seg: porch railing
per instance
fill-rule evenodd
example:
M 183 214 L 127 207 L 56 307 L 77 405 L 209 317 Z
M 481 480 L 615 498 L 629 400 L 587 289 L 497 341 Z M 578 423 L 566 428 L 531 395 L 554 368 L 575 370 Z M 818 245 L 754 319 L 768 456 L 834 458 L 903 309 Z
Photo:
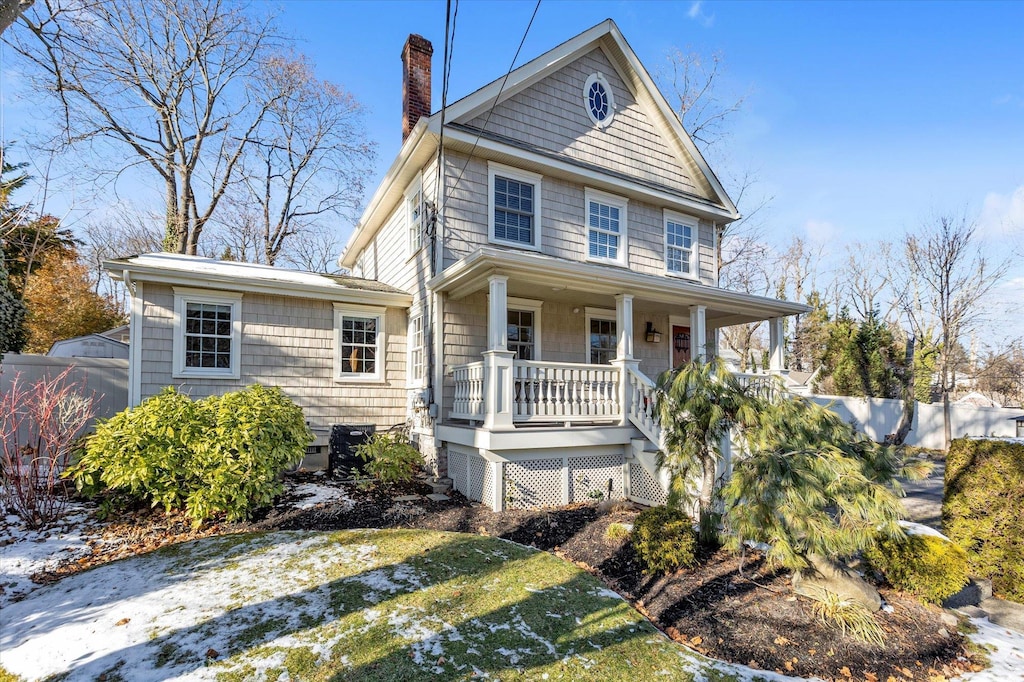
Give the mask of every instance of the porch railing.
M 513 381 L 512 416 L 513 422 L 550 421 L 560 422 L 618 420 L 622 414 L 619 395 L 620 370 L 614 366 L 567 363 L 556 363 L 518 360 L 513 362 Z
M 648 377 L 635 369 L 630 368 L 627 372 L 627 402 L 628 406 L 627 415 L 631 423 L 639 429 L 649 440 L 660 448 L 663 444 L 663 438 L 659 415 L 656 409 L 655 383 Z
M 454 367 L 453 372 L 455 391 L 451 415 L 453 418 L 480 421 L 484 419 L 484 361 L 478 361 Z
M 748 373 L 734 372 L 733 375 L 739 382 L 743 386 L 749 389 L 751 393 L 757 397 L 771 399 L 776 397 L 781 390 L 781 385 L 777 374 L 758 373 Z

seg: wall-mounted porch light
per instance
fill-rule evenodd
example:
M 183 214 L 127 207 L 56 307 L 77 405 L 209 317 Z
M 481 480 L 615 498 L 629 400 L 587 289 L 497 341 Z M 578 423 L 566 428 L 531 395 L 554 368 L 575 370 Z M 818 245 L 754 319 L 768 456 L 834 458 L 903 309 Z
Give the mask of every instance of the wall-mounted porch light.
M 677 353 L 688 353 L 690 349 L 690 333 L 682 332 L 674 336 L 674 348 Z
M 654 329 L 652 322 L 648 321 L 646 324 L 646 341 L 652 343 L 660 343 L 662 334 Z

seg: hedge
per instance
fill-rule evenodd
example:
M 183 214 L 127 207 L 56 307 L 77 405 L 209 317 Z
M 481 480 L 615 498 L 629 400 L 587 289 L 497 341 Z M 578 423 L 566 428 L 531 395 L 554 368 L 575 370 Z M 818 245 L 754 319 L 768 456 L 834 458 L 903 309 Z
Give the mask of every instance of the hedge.
M 894 539 L 882 536 L 877 538 L 874 544 L 865 551 L 865 557 L 870 565 L 885 576 L 888 583 L 898 589 L 913 593 L 930 602 L 939 603 L 960 591 L 968 582 L 968 566 L 966 554 L 960 546 L 941 537 L 929 535 L 908 534 L 904 538 Z
M 943 531 L 952 540 L 966 550 L 972 575 L 991 578 L 995 593 L 1005 598 L 1024 603 L 1024 517 L 1024 443 L 1010 441 L 958 439 L 952 442 L 947 458 L 943 512 Z

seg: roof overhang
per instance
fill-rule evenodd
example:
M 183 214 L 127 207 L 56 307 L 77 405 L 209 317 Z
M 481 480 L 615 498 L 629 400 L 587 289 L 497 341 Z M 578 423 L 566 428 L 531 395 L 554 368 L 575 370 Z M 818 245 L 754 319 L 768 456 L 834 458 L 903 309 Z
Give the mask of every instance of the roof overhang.
M 708 324 L 716 328 L 805 313 L 811 309 L 806 305 L 723 289 L 677 278 L 640 273 L 617 267 L 566 260 L 536 253 L 504 250 L 496 247 L 482 247 L 453 264 L 427 283 L 435 291 L 447 292 L 450 298 L 458 299 L 487 288 L 490 275 L 503 275 L 509 277 L 511 287 L 514 280 L 557 291 L 572 290 L 591 295 L 614 296 L 618 294 L 632 294 L 636 301 L 676 309 L 696 305 L 705 305 Z
M 204 258 L 165 254 L 149 254 L 129 258 L 104 261 L 103 266 L 114 280 L 129 282 L 156 282 L 171 285 L 196 287 L 235 292 L 244 292 L 382 306 L 406 308 L 411 305 L 412 296 L 397 289 L 380 290 L 346 287 L 323 275 L 259 265 L 222 262 Z

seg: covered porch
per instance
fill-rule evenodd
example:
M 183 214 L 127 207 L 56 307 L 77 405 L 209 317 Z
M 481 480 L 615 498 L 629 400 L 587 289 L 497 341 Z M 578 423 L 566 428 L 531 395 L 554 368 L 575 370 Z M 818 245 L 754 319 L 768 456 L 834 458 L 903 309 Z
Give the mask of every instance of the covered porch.
M 694 358 L 706 359 L 716 353 L 718 329 L 734 324 L 770 320 L 770 373 L 783 371 L 783 317 L 806 309 L 800 305 L 718 289 L 689 280 L 640 274 L 620 268 L 558 259 L 546 255 L 483 247 L 432 280 L 431 286 L 446 293 L 442 423 L 499 432 L 528 427 L 633 426 L 654 442 L 660 440 L 653 408 L 653 382 L 662 371 Z M 742 375 L 747 382 L 766 382 L 767 374 Z

